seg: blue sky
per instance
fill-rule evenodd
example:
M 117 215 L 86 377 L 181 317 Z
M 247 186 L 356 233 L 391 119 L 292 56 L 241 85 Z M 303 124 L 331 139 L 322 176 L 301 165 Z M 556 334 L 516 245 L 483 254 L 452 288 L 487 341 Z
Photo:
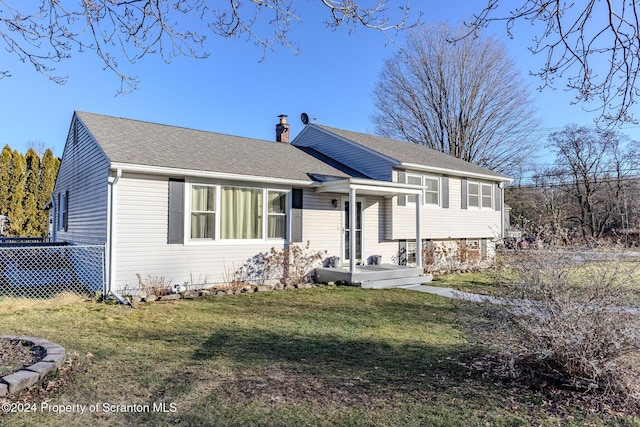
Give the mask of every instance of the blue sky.
M 120 81 L 113 73 L 104 70 L 99 60 L 90 52 L 78 53 L 57 67 L 60 73 L 69 76 L 69 81 L 60 87 L 34 71 L 31 65 L 22 63 L 2 52 L 1 69 L 9 68 L 14 77 L 0 80 L 3 101 L 0 105 L 0 144 L 23 150 L 30 141 L 37 141 L 61 155 L 73 110 L 79 110 L 269 140 L 274 139 L 274 128 L 279 114 L 288 114 L 293 137 L 301 130 L 300 113 L 305 112 L 325 125 L 363 132 L 374 132 L 370 117 L 375 109 L 370 95 L 384 61 L 397 49 L 376 31 L 360 29 L 350 36 L 346 30 L 332 31 L 324 27 L 324 8 L 310 2 L 300 2 L 296 5 L 304 21 L 293 27 L 290 37 L 300 44 L 301 53 L 297 55 L 284 48 L 269 53 L 261 63 L 262 50 L 243 38 L 226 40 L 212 37 L 207 47 L 212 56 L 205 60 L 179 58 L 166 65 L 157 57 L 147 57 L 126 70 L 140 79 L 139 89 L 129 94 L 116 96 Z M 544 58 L 531 55 L 526 48 L 531 38 L 527 23 L 520 23 L 515 30 L 515 40 L 509 40 L 502 26 L 496 24 L 489 29 L 504 40 L 532 91 L 542 123 L 537 133 L 540 156 L 544 157 L 547 134 L 571 123 L 593 125 L 594 114 L 585 113 L 580 105 L 570 105 L 573 96 L 561 90 L 537 92 L 538 79 L 528 76 L 528 71 L 540 66 Z M 462 0 L 445 1 L 412 1 L 415 14 L 421 9 L 423 22 L 449 22 L 454 24 L 480 9 L 485 2 Z M 621 131 L 640 141 L 640 126 L 625 125 Z M 400 34 L 394 38 L 401 46 L 404 36 Z M 204 26 L 197 20 L 193 20 L 193 26 Z

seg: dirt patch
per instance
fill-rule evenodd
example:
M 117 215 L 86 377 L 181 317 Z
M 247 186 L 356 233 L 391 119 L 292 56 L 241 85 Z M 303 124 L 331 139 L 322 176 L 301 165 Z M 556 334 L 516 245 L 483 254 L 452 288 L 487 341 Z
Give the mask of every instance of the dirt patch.
M 0 377 L 10 374 L 23 368 L 34 364 L 40 361 L 46 354 L 46 350 L 42 347 L 34 345 L 29 341 L 14 339 L 0 339 Z

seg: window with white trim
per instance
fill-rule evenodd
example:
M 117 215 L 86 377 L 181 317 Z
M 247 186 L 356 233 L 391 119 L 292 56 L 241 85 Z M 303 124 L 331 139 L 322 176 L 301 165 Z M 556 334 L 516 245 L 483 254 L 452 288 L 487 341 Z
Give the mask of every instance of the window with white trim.
M 435 177 L 424 176 L 424 204 L 429 205 L 439 205 L 439 193 L 440 189 L 439 182 L 439 178 Z
M 493 209 L 493 186 L 492 184 L 476 182 L 468 182 L 468 206 L 471 207 L 487 209 Z
M 263 236 L 263 190 L 259 189 L 238 187 L 225 187 L 221 188 L 220 215 L 220 239 L 261 239 Z
M 200 184 L 190 184 L 189 220 L 190 238 L 194 240 L 239 240 L 282 239 L 286 238 L 287 218 L 287 191 L 248 187 L 228 186 Z
M 482 183 L 481 186 L 481 207 L 491 209 L 493 208 L 493 185 Z
M 406 183 L 414 185 L 419 185 L 423 187 L 423 205 L 429 205 L 438 206 L 440 198 L 440 179 L 437 177 L 421 175 L 413 175 L 407 174 L 406 179 Z M 407 196 L 407 202 L 415 204 L 417 200 L 418 195 Z
M 267 215 L 267 236 L 269 239 L 278 238 L 282 239 L 286 238 L 286 197 L 287 193 L 283 191 L 277 191 L 269 190 L 267 193 L 268 206 Z
M 422 186 L 423 184 L 421 175 L 411 175 L 407 174 L 406 178 L 407 184 L 415 185 L 419 185 Z M 418 196 L 416 195 L 411 195 L 407 196 L 407 202 L 410 203 L 414 204 L 418 201 Z
M 215 209 L 216 203 L 216 187 L 204 185 L 193 185 L 191 188 L 191 212 L 190 227 L 191 231 L 190 236 L 193 239 L 216 239 L 215 235 L 216 213 Z

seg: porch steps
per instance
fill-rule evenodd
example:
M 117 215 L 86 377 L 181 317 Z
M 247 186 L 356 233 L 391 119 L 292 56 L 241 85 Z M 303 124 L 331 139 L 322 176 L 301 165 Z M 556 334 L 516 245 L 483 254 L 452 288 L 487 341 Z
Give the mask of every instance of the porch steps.
M 320 283 L 336 282 L 340 282 L 364 288 L 376 289 L 391 288 L 403 286 L 417 285 L 431 281 L 431 276 L 422 276 L 422 269 L 411 267 L 392 265 L 368 265 L 366 266 L 357 266 L 356 271 L 351 274 L 347 267 L 331 268 L 320 268 L 316 269 L 316 278 Z
M 433 279 L 430 275 L 428 276 L 415 276 L 411 277 L 397 278 L 375 280 L 368 280 L 361 283 L 359 287 L 370 289 L 380 289 L 395 288 L 403 286 L 419 285 L 425 283 L 429 282 Z

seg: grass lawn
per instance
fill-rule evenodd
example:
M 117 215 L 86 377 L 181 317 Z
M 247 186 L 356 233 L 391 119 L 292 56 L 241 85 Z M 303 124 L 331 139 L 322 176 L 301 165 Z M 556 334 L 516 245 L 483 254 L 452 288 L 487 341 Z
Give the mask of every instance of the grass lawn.
M 459 291 L 475 293 L 485 295 L 494 295 L 498 294 L 499 290 L 496 284 L 496 280 L 492 276 L 490 272 L 486 271 L 475 271 L 477 272 L 461 273 L 458 274 L 454 273 L 435 276 L 431 285 L 436 286 L 454 289 Z
M 466 366 L 482 351 L 471 346 L 458 326 L 458 310 L 447 298 L 403 290 L 366 290 L 344 287 L 323 287 L 302 291 L 288 291 L 149 304 L 133 308 L 72 300 L 28 304 L 8 300 L 0 301 L 0 334 L 39 336 L 63 345 L 76 360 L 66 366 L 48 391 L 38 390 L 20 394 L 10 401 L 35 404 L 36 413 L 0 413 L 0 425 L 74 426 L 99 425 L 272 426 L 474 426 L 637 425 L 639 418 L 595 414 L 576 408 L 555 408 L 536 392 L 511 388 L 488 380 Z M 57 408 L 61 405 L 97 405 L 101 412 L 61 414 L 43 411 L 42 407 Z M 154 412 L 154 405 L 165 404 L 166 412 Z M 116 405 L 139 405 L 136 410 Z

